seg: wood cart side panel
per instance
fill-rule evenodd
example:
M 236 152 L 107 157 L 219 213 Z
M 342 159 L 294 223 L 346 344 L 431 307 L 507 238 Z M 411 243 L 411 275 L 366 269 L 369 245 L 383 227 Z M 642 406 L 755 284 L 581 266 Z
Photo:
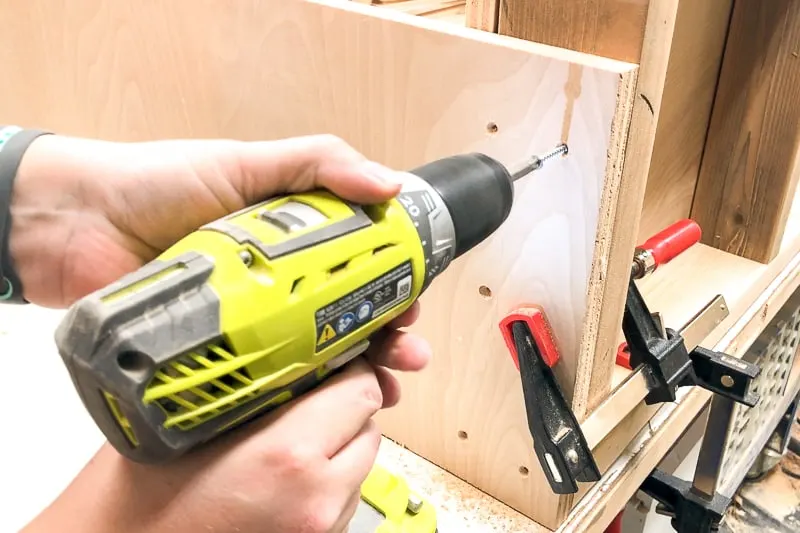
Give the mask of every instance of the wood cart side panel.
M 452 266 L 423 297 L 422 315 L 414 330 L 430 340 L 436 352 L 431 365 L 420 374 L 401 376 L 405 393 L 400 405 L 378 417 L 385 434 L 541 522 L 555 524 L 559 499 L 550 492 L 533 453 L 518 376 L 496 329 L 500 318 L 516 305 L 534 302 L 545 306 L 564 355 L 557 371 L 570 396 L 578 382 L 576 405 L 586 405 L 592 390 L 608 391 L 612 359 L 587 358 L 599 346 L 607 356 L 616 340 L 603 337 L 595 323 L 603 319 L 602 293 L 615 302 L 624 299 L 625 284 L 608 266 L 629 263 L 634 237 L 620 232 L 620 204 L 625 203 L 634 219 L 642 204 L 625 200 L 628 184 L 643 174 L 621 175 L 636 66 L 403 15 L 350 2 L 266 0 L 141 0 L 135 7 L 111 0 L 33 1 L 5 3 L 0 18 L 15 21 L 0 37 L 4 68 L 9 82 L 0 85 L 0 112 L 5 122 L 50 129 L 65 134 L 131 141 L 159 138 L 227 137 L 254 141 L 315 133 L 336 133 L 373 160 L 398 168 L 411 168 L 437 158 L 476 149 L 511 164 L 568 140 L 571 153 L 516 185 L 517 205 L 503 229 Z M 619 325 L 620 313 L 604 320 Z M 616 245 L 624 260 L 613 258 Z

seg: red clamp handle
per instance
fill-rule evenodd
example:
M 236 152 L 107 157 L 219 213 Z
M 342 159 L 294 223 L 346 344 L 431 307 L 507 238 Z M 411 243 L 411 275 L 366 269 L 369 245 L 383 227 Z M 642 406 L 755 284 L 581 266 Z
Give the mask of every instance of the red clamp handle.
M 512 330 L 513 323 L 519 321 L 525 322 L 529 328 L 544 362 L 548 367 L 553 368 L 558 361 L 560 357 L 551 327 L 541 306 L 531 305 L 516 309 L 511 313 L 501 320 L 499 324 L 503 338 L 518 371 L 519 371 L 519 361 Z
M 650 238 L 642 245 L 638 248 L 651 252 L 657 266 L 664 265 L 700 241 L 702 234 L 700 226 L 694 221 L 690 219 L 684 219 L 673 224 Z
M 616 365 L 620 366 L 629 370 L 632 370 L 630 359 L 630 351 L 627 342 L 623 342 L 619 345 L 616 357 Z

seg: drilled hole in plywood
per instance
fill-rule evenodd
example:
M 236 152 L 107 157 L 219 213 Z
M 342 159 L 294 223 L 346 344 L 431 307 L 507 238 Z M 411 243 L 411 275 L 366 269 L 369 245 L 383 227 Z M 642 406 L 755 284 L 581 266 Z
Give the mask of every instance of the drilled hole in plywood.
M 458 438 L 462 440 L 467 440 L 468 436 L 467 432 L 463 431 L 464 430 L 459 430 L 458 433 Z
M 479 294 L 485 298 L 488 299 L 492 297 L 492 293 L 491 289 L 487 286 L 483 285 L 481 285 L 478 290 Z
M 499 130 L 498 125 L 494 122 L 489 122 L 486 127 L 486 131 L 490 134 L 494 134 L 498 132 Z
M 524 466 L 520 466 L 519 468 L 519 472 L 523 477 L 527 477 L 529 473 L 529 469 L 528 468 Z

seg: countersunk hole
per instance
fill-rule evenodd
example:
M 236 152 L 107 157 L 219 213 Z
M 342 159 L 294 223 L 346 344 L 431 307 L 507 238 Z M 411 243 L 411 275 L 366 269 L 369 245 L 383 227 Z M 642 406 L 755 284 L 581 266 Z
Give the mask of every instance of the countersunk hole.
M 467 440 L 468 436 L 467 432 L 463 431 L 464 430 L 459 430 L 458 433 L 458 438 L 462 440 Z
M 118 355 L 117 360 L 119 366 L 122 370 L 130 372 L 139 372 L 147 369 L 147 359 L 142 353 L 131 351 L 127 351 Z
M 499 129 L 496 123 L 494 122 L 489 122 L 486 127 L 486 129 L 487 133 L 492 134 L 493 134 L 497 133 Z
M 492 293 L 491 289 L 487 286 L 483 285 L 481 285 L 478 290 L 479 294 L 485 298 L 488 299 L 492 297 Z
M 524 466 L 520 466 L 519 468 L 519 472 L 522 476 L 527 477 L 529 473 L 529 469 L 528 468 Z

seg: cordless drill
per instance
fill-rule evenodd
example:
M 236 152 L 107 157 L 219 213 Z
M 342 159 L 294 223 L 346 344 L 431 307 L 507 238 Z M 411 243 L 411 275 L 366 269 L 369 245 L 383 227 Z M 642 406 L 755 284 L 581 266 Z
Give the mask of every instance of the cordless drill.
M 73 304 L 56 332 L 56 343 L 82 401 L 111 444 L 123 455 L 137 462 L 154 463 L 165 462 L 308 391 L 366 349 L 372 335 L 408 308 L 449 264 L 491 235 L 508 217 L 514 197 L 513 182 L 542 166 L 544 160 L 567 151 L 563 144 L 546 156 L 530 158 L 513 171 L 492 158 L 476 153 L 442 159 L 408 172 L 399 195 L 379 205 L 355 205 L 322 190 L 274 197 L 203 226 L 182 239 L 145 266 Z

